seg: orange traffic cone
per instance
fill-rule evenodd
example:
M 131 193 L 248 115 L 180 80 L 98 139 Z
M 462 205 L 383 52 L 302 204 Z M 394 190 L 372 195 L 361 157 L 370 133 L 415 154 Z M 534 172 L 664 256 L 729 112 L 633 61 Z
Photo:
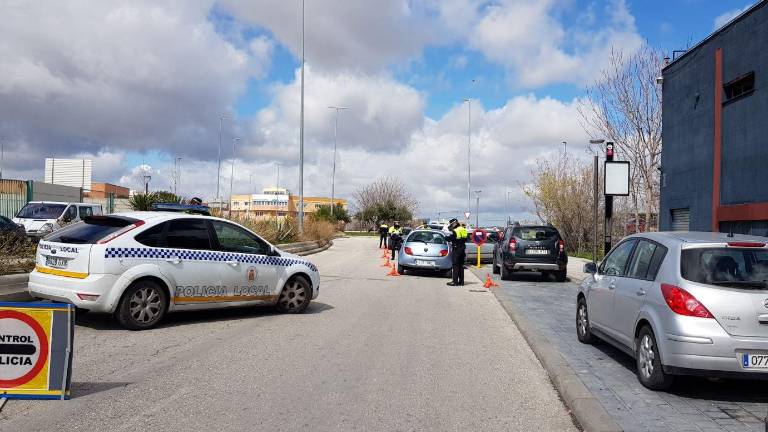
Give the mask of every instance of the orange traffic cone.
M 390 272 L 386 275 L 389 276 L 400 276 L 400 275 L 397 270 L 397 266 L 393 263 L 392 263 Z
M 390 259 L 388 254 L 385 258 L 387 258 L 386 259 L 385 263 L 380 266 L 384 267 L 389 267 L 390 265 Z
M 381 258 L 387 258 L 389 255 L 389 251 L 385 248 L 384 247 L 383 252 Z
M 492 280 L 489 273 L 488 275 L 487 273 L 486 279 L 484 284 L 484 288 L 489 288 L 498 287 L 499 285 Z

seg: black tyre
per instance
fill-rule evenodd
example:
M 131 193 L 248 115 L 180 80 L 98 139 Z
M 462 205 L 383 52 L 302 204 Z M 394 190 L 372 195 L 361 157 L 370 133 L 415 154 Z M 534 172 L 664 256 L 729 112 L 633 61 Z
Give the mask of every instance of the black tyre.
M 664 373 L 659 352 L 654 333 L 650 326 L 646 326 L 642 327 L 635 342 L 635 351 L 636 365 L 638 380 L 646 387 L 653 390 L 665 390 L 671 387 L 674 381 L 674 376 Z
M 577 333 L 577 337 L 580 342 L 586 344 L 592 344 L 596 342 L 596 337 L 591 332 L 591 327 L 589 321 L 589 317 L 585 298 L 580 297 L 577 302 L 576 325 Z
M 499 274 L 500 272 L 500 270 L 497 264 L 496 255 L 494 254 L 492 266 L 492 270 L 493 274 Z
M 303 276 L 296 276 L 287 281 L 280 294 L 276 307 L 279 312 L 284 313 L 301 313 L 307 308 L 311 300 L 312 292 L 311 284 Z
M 553 274 L 555 276 L 555 280 L 558 282 L 565 282 L 567 279 L 567 270 L 560 270 L 553 272 Z
M 400 274 L 404 274 L 406 273 L 406 269 L 402 266 L 398 264 L 397 267 L 397 272 Z
M 513 272 L 512 270 L 508 270 L 506 266 L 504 264 L 500 264 L 500 271 L 501 279 L 507 281 L 505 280 L 509 280 L 512 278 Z
M 168 297 L 165 289 L 159 284 L 150 280 L 141 280 L 134 283 L 126 289 L 115 312 L 115 317 L 121 326 L 129 330 L 146 330 L 155 327 L 162 319 L 167 311 L 168 303 Z

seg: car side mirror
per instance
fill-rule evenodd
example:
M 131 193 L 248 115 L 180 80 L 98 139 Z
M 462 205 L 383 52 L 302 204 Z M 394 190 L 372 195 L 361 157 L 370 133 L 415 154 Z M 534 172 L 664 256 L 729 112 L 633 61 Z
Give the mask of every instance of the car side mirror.
M 583 272 L 589 274 L 593 274 L 593 275 L 597 273 L 597 264 L 593 262 L 587 262 L 589 263 L 585 263 L 583 268 Z
M 276 247 L 272 246 L 269 252 L 269 256 L 280 256 L 280 254 Z

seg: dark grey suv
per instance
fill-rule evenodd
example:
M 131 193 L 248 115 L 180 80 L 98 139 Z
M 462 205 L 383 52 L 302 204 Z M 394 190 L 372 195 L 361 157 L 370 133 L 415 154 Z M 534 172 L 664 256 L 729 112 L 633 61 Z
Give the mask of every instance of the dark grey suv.
M 538 271 L 545 275 L 552 274 L 558 282 L 565 282 L 567 273 L 567 256 L 564 246 L 564 242 L 558 231 L 553 226 L 533 225 L 519 225 L 515 224 L 506 228 L 503 239 L 496 243 L 493 256 L 493 271 L 496 275 L 500 273 L 503 280 L 507 280 L 517 271 Z

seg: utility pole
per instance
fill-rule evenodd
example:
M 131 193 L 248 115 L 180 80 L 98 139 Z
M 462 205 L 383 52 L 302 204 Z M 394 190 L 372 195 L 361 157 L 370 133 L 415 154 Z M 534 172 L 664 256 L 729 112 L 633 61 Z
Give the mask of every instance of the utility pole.
M 564 146 L 564 154 L 568 155 L 567 154 L 567 143 L 566 141 L 562 141 L 562 143 Z
M 479 211 L 480 195 L 482 191 L 483 190 L 477 190 L 475 191 L 476 197 L 476 222 L 475 229 L 479 228 Z
M 241 139 L 238 137 L 234 137 L 232 145 L 232 158 L 231 167 L 230 188 L 229 195 L 228 214 L 231 219 L 232 213 L 232 202 L 234 171 L 236 152 L 236 143 Z
M 252 193 L 253 192 L 252 185 L 252 179 L 253 175 L 251 172 L 249 175 L 248 202 L 247 206 L 247 219 L 250 219 L 252 216 L 253 196 Z
M 305 0 L 301 0 L 301 79 L 300 90 L 301 94 L 300 101 L 300 151 L 299 180 L 299 207 L 298 211 L 299 221 L 299 233 L 303 235 L 304 229 L 304 143 L 304 108 L 305 52 Z
M 339 111 L 348 109 L 348 107 L 338 106 L 330 106 L 327 108 L 335 110 L 334 140 L 333 162 L 332 177 L 332 183 L 331 206 L 331 219 L 333 220 L 335 204 L 335 179 L 336 163 L 337 141 Z
M 3 178 L 4 155 L 4 145 L 5 137 L 0 136 L 0 180 L 4 179 Z
M 280 192 L 280 167 L 282 163 L 277 162 L 275 163 L 277 170 L 276 188 L 275 203 L 275 216 L 277 222 L 278 220 L 278 199 Z
M 605 204 L 604 249 L 604 254 L 607 255 L 611 248 L 612 244 L 612 224 L 613 202 L 613 196 L 609 195 L 605 195 Z M 614 147 L 613 142 L 606 142 L 606 163 L 614 160 Z
M 593 158 L 593 236 L 593 251 L 592 255 L 593 261 L 596 264 L 598 255 L 598 218 L 599 196 L 599 157 L 596 153 Z M 590 144 L 594 144 L 598 145 L 603 144 L 605 140 L 601 139 L 597 139 L 593 140 L 589 140 Z
M 144 180 L 145 190 L 145 196 L 148 195 L 148 188 L 149 182 L 151 179 L 151 175 L 147 174 L 146 170 L 145 170 L 143 175 L 142 176 L 143 182 Z
M 218 156 L 217 177 L 216 194 L 216 198 L 219 203 L 219 215 L 223 214 L 222 213 L 222 200 L 220 194 L 220 186 L 221 164 L 222 137 L 223 120 L 228 117 L 221 115 L 220 118 L 219 139 Z

